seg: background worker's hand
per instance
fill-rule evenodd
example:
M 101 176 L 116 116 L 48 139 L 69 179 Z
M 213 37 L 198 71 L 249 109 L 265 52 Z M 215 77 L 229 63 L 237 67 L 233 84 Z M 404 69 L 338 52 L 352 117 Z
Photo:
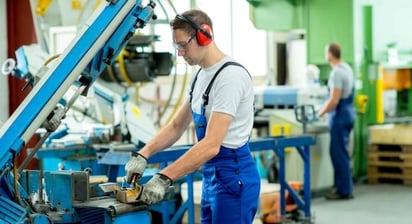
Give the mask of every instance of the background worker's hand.
M 147 159 L 139 153 L 135 152 L 133 152 L 131 157 L 129 161 L 127 162 L 125 166 L 126 176 L 126 180 L 129 184 L 133 181 L 134 183 L 138 183 L 146 167 L 147 163 Z
M 166 176 L 166 175 L 160 173 L 156 173 L 146 184 L 142 185 L 142 189 L 140 194 L 137 199 L 138 201 L 142 201 L 148 204 L 154 204 L 159 202 L 162 201 L 165 196 L 167 188 L 173 184 L 173 180 Z

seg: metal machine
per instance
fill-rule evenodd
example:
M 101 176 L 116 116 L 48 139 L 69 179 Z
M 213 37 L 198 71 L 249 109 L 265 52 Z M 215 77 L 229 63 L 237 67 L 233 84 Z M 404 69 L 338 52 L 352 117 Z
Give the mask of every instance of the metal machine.
M 310 169 L 312 173 L 311 178 L 311 187 L 312 193 L 321 193 L 330 188 L 333 184 L 333 171 L 329 156 L 329 145 L 330 139 L 328 129 L 328 124 L 326 119 L 317 120 L 309 122 L 302 122 L 297 119 L 296 109 L 304 105 L 310 105 L 317 111 L 327 99 L 327 91 L 326 87 L 315 87 L 299 88 L 291 86 L 269 86 L 267 87 L 262 87 L 256 91 L 256 106 L 259 111 L 256 115 L 256 119 L 265 120 L 268 135 L 281 136 L 308 134 L 313 135 L 316 140 L 316 145 L 311 146 L 310 153 L 311 160 Z M 302 169 L 303 165 L 298 152 L 294 150 L 287 149 L 285 154 L 286 166 L 286 175 L 289 180 L 302 181 L 303 177 Z
M 264 86 L 260 87 L 255 87 L 255 96 L 256 108 L 258 111 L 262 111 L 266 109 L 293 109 L 297 105 L 310 104 L 315 106 L 315 109 L 323 104 L 327 98 L 327 87 L 304 87 L 304 88 L 293 86 Z
M 8 61 L 3 67 L 3 72 L 14 73 L 26 79 L 33 88 L 30 93 L 7 121 L 3 125 L 0 130 L 0 222 L 5 223 L 124 223 L 130 220 L 138 220 L 144 223 L 150 221 L 150 215 L 144 205 L 139 206 L 120 203 L 113 198 L 99 197 L 92 197 L 97 194 L 91 191 L 88 171 L 24 171 L 25 163 L 17 167 L 15 160 L 22 148 L 40 127 L 45 127 L 47 131 L 42 137 L 28 158 L 30 158 L 57 127 L 67 111 L 78 97 L 85 94 L 107 65 L 111 64 L 124 46 L 137 29 L 141 29 L 153 18 L 155 4 L 152 0 L 144 7 L 141 1 L 116 0 L 107 2 L 99 8 L 89 21 L 85 24 L 62 54 L 51 63 L 49 67 L 45 66 L 40 69 L 38 74 L 32 74 L 26 69 L 27 61 L 17 55 L 19 62 L 16 67 L 14 62 Z M 72 86 L 76 86 L 76 91 L 68 101 L 62 101 L 63 96 Z

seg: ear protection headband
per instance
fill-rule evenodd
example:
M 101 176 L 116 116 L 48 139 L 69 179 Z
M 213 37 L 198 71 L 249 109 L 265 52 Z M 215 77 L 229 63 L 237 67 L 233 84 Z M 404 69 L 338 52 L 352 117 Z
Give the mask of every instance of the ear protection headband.
M 205 46 L 209 44 L 212 40 L 211 30 L 210 26 L 206 24 L 202 24 L 200 25 L 195 22 L 190 18 L 188 16 L 182 15 L 176 15 L 176 18 L 186 22 L 187 23 L 196 30 L 196 37 L 197 43 L 201 46 Z

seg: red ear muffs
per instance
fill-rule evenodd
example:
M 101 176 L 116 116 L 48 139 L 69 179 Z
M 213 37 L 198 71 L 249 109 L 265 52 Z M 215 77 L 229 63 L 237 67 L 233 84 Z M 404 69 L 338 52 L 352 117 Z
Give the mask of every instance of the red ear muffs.
M 210 26 L 206 24 L 202 24 L 200 25 L 192 20 L 190 17 L 183 15 L 176 15 L 176 19 L 179 19 L 191 25 L 196 31 L 196 37 L 197 43 L 201 46 L 205 46 L 209 44 L 213 39 L 212 34 L 212 30 Z
M 200 46 L 205 46 L 209 44 L 212 40 L 212 34 L 210 26 L 206 24 L 201 24 L 198 29 L 196 35 L 197 41 Z

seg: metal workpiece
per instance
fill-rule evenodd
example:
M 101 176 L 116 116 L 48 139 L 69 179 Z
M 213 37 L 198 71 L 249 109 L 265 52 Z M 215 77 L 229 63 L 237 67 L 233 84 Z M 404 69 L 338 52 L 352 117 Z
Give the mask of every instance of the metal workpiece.
M 144 211 L 148 209 L 148 206 L 143 203 L 125 204 L 127 203 L 119 202 L 117 199 L 109 197 L 105 197 L 107 198 L 103 198 L 93 199 L 85 202 L 77 203 L 73 206 L 77 209 L 96 208 L 104 209 L 109 212 L 111 216 L 115 217 L 116 215 L 120 215 L 138 211 Z

